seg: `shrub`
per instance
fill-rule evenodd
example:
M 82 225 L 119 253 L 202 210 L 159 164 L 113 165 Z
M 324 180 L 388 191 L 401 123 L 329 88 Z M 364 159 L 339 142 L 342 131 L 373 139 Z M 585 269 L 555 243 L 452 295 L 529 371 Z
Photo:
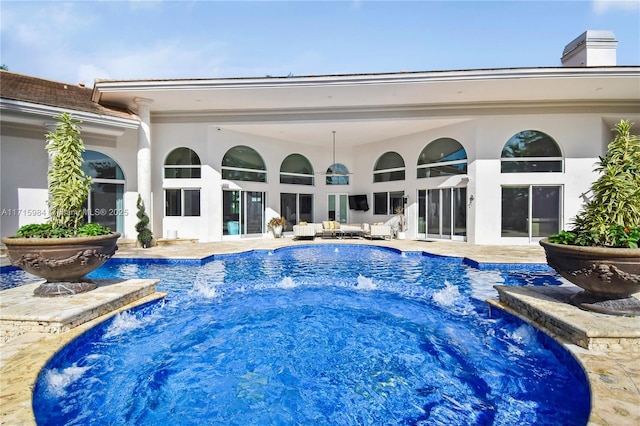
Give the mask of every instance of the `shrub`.
M 588 246 L 597 245 L 615 247 L 636 248 L 640 239 L 640 137 L 631 134 L 632 122 L 621 120 L 614 128 L 617 134 L 608 147 L 606 156 L 598 161 L 596 170 L 602 174 L 591 186 L 593 197 L 574 220 L 572 229 L 552 235 L 549 240 L 553 243 Z
M 136 215 L 139 220 L 135 227 L 135 228 L 138 233 L 137 239 L 141 244 L 143 248 L 150 247 L 151 242 L 153 238 L 152 232 L 148 229 L 148 225 L 150 221 L 146 213 L 144 203 L 140 195 L 138 195 L 137 204 L 137 208 L 138 210 Z

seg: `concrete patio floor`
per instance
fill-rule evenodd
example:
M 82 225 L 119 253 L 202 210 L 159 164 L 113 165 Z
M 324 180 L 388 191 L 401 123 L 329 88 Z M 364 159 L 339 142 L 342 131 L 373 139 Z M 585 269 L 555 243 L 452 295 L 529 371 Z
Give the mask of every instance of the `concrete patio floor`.
M 568 284 L 557 289 L 524 287 L 506 288 L 499 286 L 500 297 L 489 301 L 491 305 L 504 310 L 543 330 L 556 339 L 576 357 L 588 374 L 592 394 L 592 411 L 588 424 L 601 425 L 640 425 L 640 318 L 615 317 L 583 311 L 561 301 L 567 291 L 575 291 L 576 287 Z M 117 313 L 135 306 L 162 298 L 164 294 L 155 292 L 155 283 L 126 283 L 106 283 L 113 286 L 103 291 L 106 305 L 110 306 L 110 312 L 79 321 L 73 327 L 48 330 L 22 330 L 14 336 L 8 336 L 0 348 L 0 425 L 34 425 L 35 421 L 31 406 L 31 395 L 38 374 L 49 358 L 73 338 Z M 182 241 L 167 241 L 165 245 L 144 250 L 123 245 L 115 256 L 119 258 L 152 258 L 203 259 L 215 254 L 234 253 L 257 249 L 274 249 L 291 245 L 318 244 L 365 244 L 396 248 L 405 251 L 422 251 L 438 255 L 461 257 L 471 266 L 483 263 L 546 263 L 543 249 L 538 246 L 480 246 L 448 241 L 437 241 L 334 239 L 307 241 L 295 241 L 291 237 L 279 239 L 251 239 L 214 243 L 193 243 Z M 32 297 L 33 285 L 22 288 L 0 292 L 0 327 L 6 328 L 8 318 L 27 320 L 29 316 L 42 315 L 43 307 L 51 300 Z M 85 292 L 84 302 L 74 301 L 74 308 L 85 305 L 84 311 L 96 313 L 96 296 Z M 126 297 L 136 290 L 139 298 L 133 301 Z M 0 266 L 8 265 L 7 257 L 0 257 Z

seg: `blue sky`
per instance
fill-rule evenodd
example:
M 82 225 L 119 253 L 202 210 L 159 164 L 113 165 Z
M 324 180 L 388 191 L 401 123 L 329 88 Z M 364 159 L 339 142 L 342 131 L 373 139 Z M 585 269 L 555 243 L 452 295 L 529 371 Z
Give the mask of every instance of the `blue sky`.
M 82 82 L 91 87 L 95 78 L 126 79 L 248 77 L 365 73 L 548 66 L 559 66 L 563 47 L 586 30 L 612 30 L 618 41 L 618 65 L 640 65 L 640 0 L 622 1 L 603 0 L 547 1 L 245 1 L 83 1 L 79 2 L 2 0 L 0 4 L 1 20 L 1 62 L 14 72 L 71 83 Z

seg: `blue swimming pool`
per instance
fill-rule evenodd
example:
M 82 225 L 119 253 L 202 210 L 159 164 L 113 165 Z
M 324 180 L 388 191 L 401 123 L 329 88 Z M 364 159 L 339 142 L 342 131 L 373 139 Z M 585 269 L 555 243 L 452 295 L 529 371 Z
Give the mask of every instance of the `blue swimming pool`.
M 238 255 L 216 256 L 205 264 L 108 262 L 91 277 L 161 277 L 160 290 L 169 292 L 166 303 L 148 305 L 113 318 L 81 336 L 53 357 L 41 373 L 34 391 L 34 410 L 38 424 L 74 424 L 287 425 L 294 424 L 347 425 L 438 425 L 587 424 L 590 402 L 587 382 L 576 362 L 560 346 L 531 327 L 507 315 L 491 315 L 484 299 L 496 296 L 492 284 L 529 285 L 558 285 L 556 274 L 543 268 L 477 269 L 464 264 L 461 259 L 436 257 L 369 246 L 326 245 L 297 247 Z

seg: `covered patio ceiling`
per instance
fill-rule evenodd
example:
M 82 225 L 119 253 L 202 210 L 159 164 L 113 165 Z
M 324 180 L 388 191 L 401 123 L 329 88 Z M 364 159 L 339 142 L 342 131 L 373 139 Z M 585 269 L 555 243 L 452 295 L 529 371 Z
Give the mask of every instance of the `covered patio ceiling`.
M 467 120 L 458 118 L 458 119 L 382 120 L 338 121 L 309 122 L 301 123 L 244 124 L 226 124 L 218 127 L 222 130 L 227 129 L 239 132 L 286 141 L 292 143 L 326 147 L 331 149 L 333 137 L 332 132 L 336 131 L 336 147 L 352 147 L 376 142 L 454 124 Z

